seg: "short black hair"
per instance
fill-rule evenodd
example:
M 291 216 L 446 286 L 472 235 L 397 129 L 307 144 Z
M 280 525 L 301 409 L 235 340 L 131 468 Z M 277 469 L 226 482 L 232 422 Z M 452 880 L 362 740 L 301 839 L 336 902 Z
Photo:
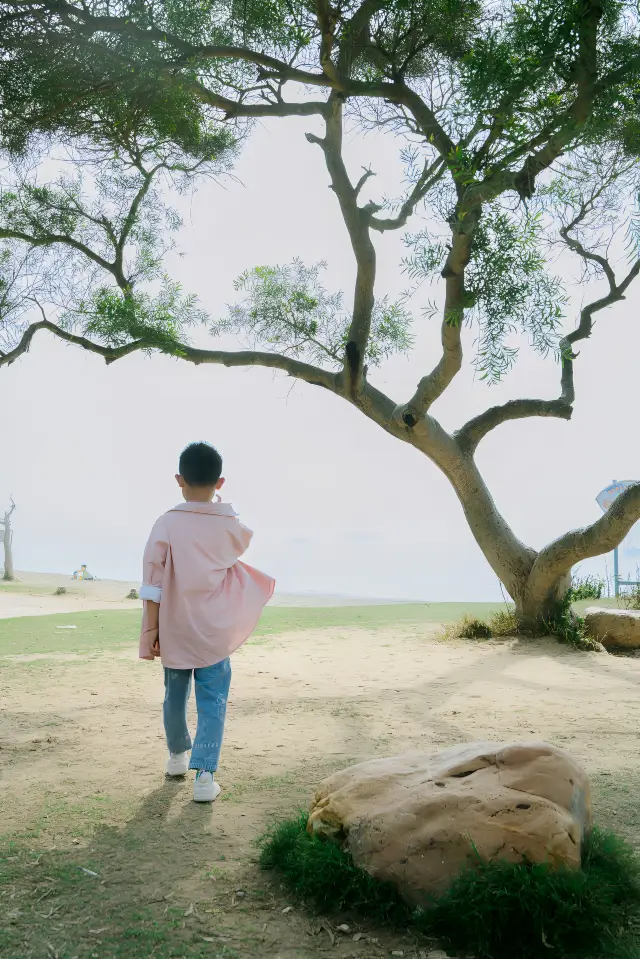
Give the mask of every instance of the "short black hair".
M 215 486 L 222 475 L 222 458 L 215 448 L 205 442 L 191 443 L 182 452 L 179 461 L 179 472 L 189 486 Z

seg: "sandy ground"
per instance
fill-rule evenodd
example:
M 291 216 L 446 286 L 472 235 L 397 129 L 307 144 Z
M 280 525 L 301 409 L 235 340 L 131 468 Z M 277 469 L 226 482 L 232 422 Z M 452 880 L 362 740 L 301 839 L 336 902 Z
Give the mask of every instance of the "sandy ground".
M 142 604 L 125 598 L 131 589 L 139 589 L 139 582 L 110 580 L 90 581 L 75 581 L 63 574 L 20 572 L 16 583 L 5 585 L 0 582 L 0 619 L 24 616 L 48 615 L 55 613 L 70 613 L 88 610 L 131 609 Z M 392 600 L 313 594 L 289 594 L 276 592 L 270 605 L 292 607 L 308 607 L 374 605 L 389 605 Z M 54 595 L 58 588 L 66 588 L 66 594 L 59 596 Z
M 599 783 L 626 783 L 637 774 L 640 660 L 571 652 L 552 641 L 445 644 L 436 640 L 433 626 L 405 630 L 321 630 L 253 640 L 234 657 L 234 676 L 220 779 L 224 794 L 211 808 L 191 802 L 191 782 L 165 783 L 162 771 L 165 754 L 160 712 L 163 685 L 158 665 L 136 662 L 134 650 L 89 657 L 58 656 L 29 662 L 5 661 L 0 696 L 0 805 L 5 832 L 38 820 L 42 841 L 66 850 L 77 844 L 77 863 L 92 862 L 117 910 L 118 895 L 165 898 L 186 911 L 185 928 L 201 935 L 215 920 L 234 956 L 313 959 L 326 955 L 366 959 L 400 949 L 405 957 L 424 955 L 424 945 L 360 925 L 366 935 L 356 944 L 351 934 L 338 936 L 334 947 L 323 924 L 290 905 L 281 889 L 257 870 L 253 841 L 270 821 L 308 804 L 316 783 L 330 771 L 355 761 L 417 749 L 432 749 L 471 739 L 544 739 L 571 750 Z M 73 809 L 83 810 L 99 799 L 113 823 L 74 833 Z M 601 816 L 625 815 L 625 832 L 637 836 L 636 802 L 630 799 L 624 814 L 607 806 L 607 791 L 600 788 Z

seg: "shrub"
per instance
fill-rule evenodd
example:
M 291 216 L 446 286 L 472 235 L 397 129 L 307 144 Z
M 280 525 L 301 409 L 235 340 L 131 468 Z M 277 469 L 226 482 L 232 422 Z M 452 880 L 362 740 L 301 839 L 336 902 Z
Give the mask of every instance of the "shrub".
M 558 606 L 554 614 L 540 621 L 536 630 L 523 630 L 520 625 L 514 608 L 508 607 L 491 615 L 487 622 L 466 616 L 456 623 L 448 626 L 442 631 L 441 639 L 485 639 L 514 637 L 520 635 L 552 635 L 561 642 L 584 651 L 601 651 L 601 645 L 587 634 L 586 620 L 575 613 L 571 607 L 573 599 L 568 593 Z M 638 599 L 640 609 L 640 591 Z
M 581 600 L 596 599 L 601 599 L 605 589 L 605 581 L 594 576 L 578 577 L 572 577 L 572 583 L 567 595 L 570 602 L 575 602 Z
M 630 590 L 620 594 L 620 601 L 625 608 L 632 610 L 640 610 L 640 586 L 636 585 Z
M 553 615 L 542 621 L 541 626 L 542 630 L 554 636 L 560 641 L 583 651 L 598 651 L 602 648 L 600 643 L 588 635 L 587 631 L 586 620 L 575 613 L 571 608 L 572 599 L 568 593 L 561 602 Z
M 301 811 L 297 818 L 280 822 L 260 839 L 261 850 L 259 862 L 262 869 L 278 871 L 290 892 L 316 909 L 325 912 L 354 910 L 374 918 L 382 924 L 404 923 L 410 919 L 411 913 L 392 884 L 376 881 L 365 871 L 356 866 L 349 855 L 335 843 L 308 834 L 306 830 L 308 814 Z
M 460 638 L 471 639 L 487 639 L 492 637 L 492 633 L 489 625 L 482 620 L 465 617 L 460 624 L 460 628 L 458 634 Z
M 503 862 L 480 862 L 462 872 L 444 896 L 438 900 L 429 919 L 429 928 L 445 944 L 457 952 L 471 953 L 478 959 L 537 959 L 554 953 L 558 956 L 605 959 L 640 955 L 631 923 L 640 917 L 640 868 L 634 853 L 615 835 L 594 831 L 585 843 L 581 870 L 554 869 L 545 864 L 515 864 Z
M 515 608 L 509 607 L 492 614 L 489 619 L 489 626 L 492 636 L 497 638 L 517 636 L 520 630 Z
M 461 620 L 445 628 L 442 635 L 446 639 L 460 638 L 465 639 L 484 639 L 509 637 L 519 635 L 519 626 L 515 609 L 508 607 L 491 615 L 487 621 L 464 616 Z
M 550 950 L 567 959 L 631 959 L 640 955 L 632 926 L 640 920 L 640 867 L 634 852 L 614 835 L 594 830 L 584 843 L 582 869 L 573 870 L 540 864 L 475 861 L 462 871 L 447 892 L 419 911 L 408 907 L 392 884 L 379 882 L 354 864 L 349 854 L 334 843 L 306 833 L 307 813 L 300 813 L 297 818 L 279 823 L 261 838 L 260 864 L 263 869 L 276 870 L 291 893 L 315 909 L 324 912 L 351 910 L 380 924 L 394 927 L 410 925 L 417 931 L 436 937 L 448 950 L 480 959 L 548 959 Z

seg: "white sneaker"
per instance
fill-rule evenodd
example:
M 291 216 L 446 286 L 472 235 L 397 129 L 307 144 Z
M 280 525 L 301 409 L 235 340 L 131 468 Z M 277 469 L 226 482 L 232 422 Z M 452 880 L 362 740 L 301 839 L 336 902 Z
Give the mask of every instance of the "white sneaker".
M 197 770 L 194 785 L 194 802 L 213 802 L 217 798 L 221 791 L 221 787 L 215 780 L 213 772 L 202 770 Z
M 181 753 L 170 753 L 166 764 L 165 771 L 168 776 L 185 776 L 189 767 L 189 752 L 186 751 Z

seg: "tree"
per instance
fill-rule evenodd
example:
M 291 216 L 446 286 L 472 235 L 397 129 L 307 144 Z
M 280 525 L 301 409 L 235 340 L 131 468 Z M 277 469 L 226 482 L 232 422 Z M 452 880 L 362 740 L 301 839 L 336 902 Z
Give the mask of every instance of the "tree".
M 13 534 L 11 520 L 12 515 L 16 508 L 16 505 L 12 497 L 10 497 L 10 505 L 5 511 L 3 518 L 0 522 L 0 527 L 3 533 L 4 561 L 4 570 L 3 579 L 6 581 L 15 581 L 15 573 L 13 559 L 12 544 Z
M 575 344 L 591 335 L 594 314 L 623 299 L 639 271 L 637 218 L 629 217 L 629 201 L 637 196 L 640 137 L 640 51 L 636 5 L 624 0 L 532 0 L 526 4 L 472 0 L 316 0 L 202 4 L 184 0 L 74 4 L 65 0 L 0 2 L 3 55 L 0 76 L 5 147 L 16 153 L 40 135 L 103 142 L 105 131 L 94 117 L 105 115 L 144 119 L 146 136 L 162 137 L 197 155 L 202 122 L 238 123 L 264 117 L 313 116 L 322 120 L 323 134 L 307 133 L 309 143 L 320 150 L 354 253 L 356 276 L 352 307 L 322 287 L 320 269 L 299 263 L 250 269 L 237 283 L 244 298 L 211 332 L 234 331 L 250 339 L 251 348 L 236 352 L 194 349 L 185 340 L 181 321 L 158 334 L 147 329 L 147 307 L 127 300 L 122 286 L 78 309 L 60 322 L 33 322 L 11 340 L 0 365 L 15 361 L 40 327 L 112 360 L 134 349 L 156 349 L 190 362 L 274 368 L 340 395 L 392 435 L 420 450 L 444 472 L 456 491 L 476 541 L 515 602 L 520 619 L 529 627 L 554 612 L 576 563 L 614 548 L 640 516 L 640 483 L 626 491 L 604 517 L 588 528 L 563 535 L 538 552 L 520 542 L 496 507 L 473 457 L 482 438 L 505 422 L 541 415 L 570 419 L 574 402 Z M 408 303 L 376 298 L 376 235 L 404 229 L 420 210 L 429 228 L 408 235 L 405 268 L 416 281 L 439 274 L 444 288 L 441 328 L 442 352 L 407 400 L 396 402 L 374 386 L 372 368 L 393 351 L 410 346 Z M 554 399 L 523 399 L 489 408 L 449 435 L 432 412 L 461 368 L 464 331 L 469 322 L 478 326 L 476 366 L 489 381 L 505 375 L 515 360 L 512 331 L 523 330 L 538 350 L 556 354 L 560 368 L 560 395 Z M 374 127 L 400 137 L 409 185 L 398 199 L 362 202 L 375 171 L 366 168 L 357 179 L 347 171 L 342 148 L 345 119 L 362 129 Z M 550 232 L 583 261 L 586 279 L 601 279 L 606 292 L 583 307 L 575 327 L 563 335 L 565 300 L 561 284 L 545 269 L 545 242 Z M 38 237 L 11 223 L 12 211 L 0 236 L 36 251 Z M 628 228 L 632 250 L 628 264 L 616 263 L 616 239 Z M 178 121 L 190 117 L 188 136 Z

